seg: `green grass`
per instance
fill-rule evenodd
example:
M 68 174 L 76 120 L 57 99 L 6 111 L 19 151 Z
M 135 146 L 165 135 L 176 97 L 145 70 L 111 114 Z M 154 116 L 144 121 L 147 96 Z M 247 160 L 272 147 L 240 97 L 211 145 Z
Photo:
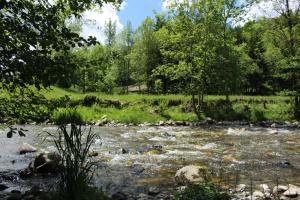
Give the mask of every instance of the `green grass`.
M 164 118 L 154 113 L 149 112 L 149 110 L 145 110 L 141 108 L 137 107 L 130 107 L 122 109 L 112 108 L 105 108 L 98 106 L 95 105 L 91 107 L 85 107 L 81 106 L 77 108 L 80 113 L 82 113 L 82 116 L 85 121 L 93 121 L 95 122 L 100 119 L 104 116 L 106 116 L 108 120 L 127 124 L 131 123 L 138 124 L 145 122 L 154 123 L 155 123 L 161 120 L 164 120 Z
M 149 95 L 145 94 L 113 95 L 109 95 L 101 93 L 87 93 L 83 94 L 73 90 L 67 90 L 55 87 L 51 87 L 50 89 L 43 89 L 39 92 L 49 100 L 55 100 L 66 96 L 66 95 L 70 97 L 71 101 L 78 102 L 84 99 L 86 95 L 95 96 L 100 100 L 111 100 L 118 101 L 122 104 L 121 108 L 106 106 L 95 104 L 91 107 L 79 105 L 77 109 L 82 114 L 83 120 L 96 122 L 106 115 L 108 120 L 124 123 L 132 123 L 137 124 L 145 122 L 155 123 L 162 120 L 163 121 L 171 120 L 178 121 L 197 121 L 197 117 L 192 111 L 190 104 L 191 97 L 183 95 Z M 208 117 L 218 120 L 226 120 L 230 121 L 237 120 L 255 121 L 270 120 L 289 121 L 293 120 L 292 105 L 293 101 L 289 97 L 277 96 L 230 96 L 230 100 L 232 101 L 232 106 L 229 113 L 220 100 L 225 100 L 225 96 L 210 95 L 205 97 L 205 101 L 208 107 L 202 114 L 203 118 Z M 8 97 L 7 93 L 3 92 L 0 97 Z M 65 106 L 61 108 L 57 107 L 57 109 L 64 110 Z M 55 119 L 55 116 L 52 112 L 51 116 Z M 78 103 L 74 105 L 72 104 L 71 108 L 79 104 Z M 171 106 L 174 101 L 176 105 Z

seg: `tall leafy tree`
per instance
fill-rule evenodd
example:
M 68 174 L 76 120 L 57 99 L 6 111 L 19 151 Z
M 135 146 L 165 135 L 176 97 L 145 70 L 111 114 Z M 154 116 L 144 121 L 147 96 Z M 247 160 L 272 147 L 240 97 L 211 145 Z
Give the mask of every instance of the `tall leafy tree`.
M 155 36 L 154 27 L 154 21 L 148 17 L 143 22 L 136 32 L 135 37 L 135 43 L 132 50 L 131 57 L 131 61 L 133 69 L 133 77 L 136 82 L 140 85 L 143 83 L 147 85 L 148 92 L 153 92 L 154 88 L 154 80 L 152 76 L 153 70 L 157 67 L 159 63 L 160 55 L 158 44 Z
M 207 94 L 209 86 L 212 82 L 212 76 L 216 73 L 217 59 L 217 52 L 222 40 L 222 27 L 220 21 L 222 14 L 219 9 L 217 1 L 194 1 L 186 1 L 175 4 L 171 11 L 172 18 L 166 27 L 160 30 L 158 38 L 163 56 L 165 57 L 164 62 L 156 71 L 157 74 L 163 74 L 170 78 L 171 81 L 175 81 L 179 89 L 192 96 L 193 108 L 198 117 L 201 118 L 201 107 L 204 95 Z M 198 103 L 196 100 L 198 97 Z
M 81 0 L 77 1 L 69 0 L 59 0 L 54 3 L 50 3 L 46 0 L 37 1 L 33 0 L 16 0 L 12 1 L 6 0 L 0 1 L 0 27 L 1 31 L 0 36 L 0 80 L 5 88 L 13 88 L 17 86 L 25 86 L 28 84 L 33 84 L 39 87 L 42 85 L 46 86 L 56 82 L 58 77 L 62 76 L 61 69 L 63 66 L 59 64 L 60 60 L 58 56 L 53 56 L 53 52 L 68 51 L 71 47 L 80 46 L 87 44 L 96 44 L 96 38 L 91 37 L 86 40 L 73 32 L 66 25 L 65 21 L 72 16 L 80 17 L 82 12 L 87 9 L 96 4 L 100 6 L 109 2 L 119 4 L 120 0 Z
M 279 60 L 276 66 L 277 72 L 276 77 L 281 84 L 285 85 L 288 90 L 292 91 L 294 95 L 295 107 L 294 113 L 296 118 L 300 119 L 300 61 L 299 57 L 300 33 L 300 0 L 293 1 L 295 0 L 272 0 L 273 8 L 273 12 L 275 11 L 280 16 L 271 21 L 269 31 L 269 35 L 272 35 L 273 41 L 272 40 L 273 46 L 279 48 L 283 56 L 281 60 Z

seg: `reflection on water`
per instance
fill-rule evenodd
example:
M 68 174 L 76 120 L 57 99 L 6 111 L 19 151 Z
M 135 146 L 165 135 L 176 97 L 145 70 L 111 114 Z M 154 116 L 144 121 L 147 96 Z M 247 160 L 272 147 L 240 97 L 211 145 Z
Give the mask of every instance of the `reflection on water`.
M 249 183 L 251 176 L 257 183 L 274 183 L 279 178 L 281 183 L 287 183 L 300 184 L 300 130 L 295 130 L 241 127 L 235 128 L 212 127 L 204 129 L 197 127 L 129 127 L 107 128 L 93 127 L 93 131 L 97 134 L 98 138 L 91 150 L 99 152 L 99 156 L 95 158 L 97 162 L 97 175 L 94 181 L 96 185 L 111 193 L 121 190 L 132 192 L 140 192 L 148 185 L 160 185 L 163 189 L 168 190 L 174 186 L 173 177 L 177 169 L 189 164 L 208 166 L 217 175 L 219 168 L 225 170 L 227 182 L 234 182 L 239 173 L 239 182 Z M 17 151 L 23 142 L 29 143 L 39 148 L 53 149 L 53 145 L 45 132 L 56 132 L 56 127 L 26 126 L 29 131 L 26 138 L 13 137 L 13 139 L 6 139 L 4 130 L 0 132 L 0 172 L 24 169 L 33 158 L 34 154 L 24 155 L 18 155 Z

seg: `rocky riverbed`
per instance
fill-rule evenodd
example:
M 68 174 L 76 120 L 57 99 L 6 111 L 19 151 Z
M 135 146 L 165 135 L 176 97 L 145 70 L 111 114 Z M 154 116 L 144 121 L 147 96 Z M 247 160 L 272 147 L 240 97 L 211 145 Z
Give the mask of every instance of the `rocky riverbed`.
M 245 190 L 240 192 L 236 198 L 245 199 L 251 197 L 250 192 L 261 191 L 260 184 L 267 184 L 271 191 L 278 184 L 288 187 L 290 183 L 296 187 L 300 186 L 300 130 L 296 128 L 288 128 L 280 125 L 265 128 L 247 125 L 238 125 L 231 127 L 219 125 L 202 127 L 167 126 L 165 123 L 164 126 L 131 126 L 105 127 L 93 126 L 93 130 L 98 136 L 92 147 L 91 156 L 95 161 L 97 169 L 93 184 L 103 189 L 110 195 L 125 195 L 140 199 L 165 199 L 170 197 L 181 188 L 174 178 L 176 171 L 185 166 L 192 165 L 207 169 L 213 180 L 217 183 L 222 182 L 222 185 L 230 190 L 240 184 L 245 184 Z M 55 181 L 55 177 L 47 175 L 25 178 L 20 178 L 18 172 L 26 168 L 40 152 L 45 151 L 54 152 L 55 148 L 51 138 L 46 132 L 54 133 L 58 129 L 54 126 L 47 126 L 28 125 L 21 128 L 27 129 L 26 138 L 15 136 L 10 139 L 6 138 L 6 130 L 0 130 L 0 197 L 8 194 L 15 190 L 23 192 L 30 189 L 34 186 L 49 188 Z M 20 154 L 20 147 L 24 146 L 23 142 L 34 147 L 31 153 Z

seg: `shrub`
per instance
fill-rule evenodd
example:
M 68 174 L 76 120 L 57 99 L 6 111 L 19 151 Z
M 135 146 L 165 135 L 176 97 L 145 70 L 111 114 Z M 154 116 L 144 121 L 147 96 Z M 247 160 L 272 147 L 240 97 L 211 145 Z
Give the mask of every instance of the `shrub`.
M 228 194 L 220 192 L 221 191 L 212 184 L 210 183 L 200 183 L 202 184 L 192 185 L 188 186 L 184 191 L 175 195 L 175 200 L 230 200 L 230 196 Z
M 90 107 L 97 102 L 97 97 L 92 95 L 87 95 L 86 97 L 85 95 L 82 105 L 85 106 Z
M 60 179 L 57 190 L 54 196 L 54 199 L 58 199 L 67 200 L 71 199 L 74 200 L 89 200 L 87 199 L 95 200 L 106 199 L 104 193 L 97 189 L 89 187 L 89 185 L 93 177 L 93 166 L 92 162 L 88 158 L 89 150 L 95 138 L 95 134 L 91 133 L 91 127 L 85 135 L 81 128 L 82 120 L 81 115 L 74 109 L 66 109 L 56 113 L 56 122 L 59 126 L 58 136 L 54 137 L 55 144 L 58 151 L 62 159 L 60 166 L 59 173 Z M 71 129 L 67 128 L 66 123 L 71 123 Z
M 267 120 L 266 119 L 264 115 L 264 112 L 261 110 L 260 110 L 253 108 L 253 109 L 251 113 L 251 121 L 255 122 Z
M 83 122 L 82 116 L 80 114 L 76 109 L 70 108 L 61 108 L 54 111 L 52 117 L 53 122 L 55 122 L 55 124 L 59 125 L 74 124 L 81 125 Z

